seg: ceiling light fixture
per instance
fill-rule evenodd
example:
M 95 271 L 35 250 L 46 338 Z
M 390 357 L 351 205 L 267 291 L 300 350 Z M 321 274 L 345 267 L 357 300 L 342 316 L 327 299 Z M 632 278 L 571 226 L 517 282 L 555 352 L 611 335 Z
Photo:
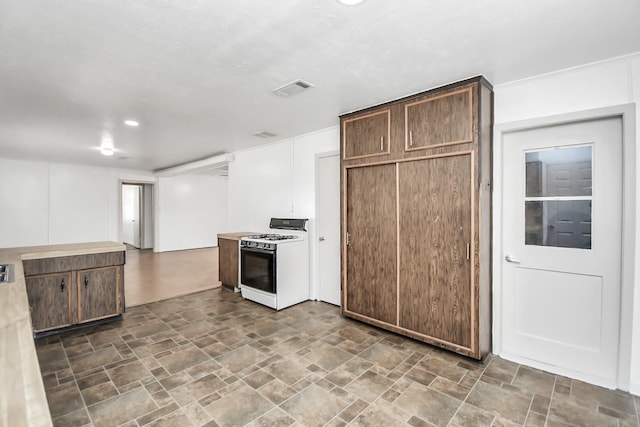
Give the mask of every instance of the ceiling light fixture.
M 104 131 L 101 140 L 100 151 L 102 155 L 107 156 L 112 156 L 115 152 L 113 143 L 113 139 L 110 134 L 106 131 Z
M 365 0 L 338 0 L 338 2 L 344 5 L 351 6 L 357 5 L 363 2 Z
M 114 149 L 111 147 L 110 147 L 105 146 L 101 147 L 101 154 L 105 156 L 112 156 L 114 153 Z
M 137 127 L 139 126 L 139 122 L 135 120 L 131 120 L 129 119 L 124 121 L 124 124 L 131 127 Z

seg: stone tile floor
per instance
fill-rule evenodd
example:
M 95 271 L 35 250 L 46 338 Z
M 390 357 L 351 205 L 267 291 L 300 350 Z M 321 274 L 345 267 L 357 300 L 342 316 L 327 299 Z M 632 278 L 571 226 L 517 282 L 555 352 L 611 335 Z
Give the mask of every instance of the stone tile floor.
M 338 308 L 324 303 L 308 302 L 277 312 L 245 300 L 228 290 L 213 290 L 128 309 L 121 321 L 37 340 L 37 349 L 51 413 L 56 426 L 346 426 L 639 426 L 640 398 L 618 391 L 611 391 L 526 367 L 490 355 L 483 364 L 341 317 Z

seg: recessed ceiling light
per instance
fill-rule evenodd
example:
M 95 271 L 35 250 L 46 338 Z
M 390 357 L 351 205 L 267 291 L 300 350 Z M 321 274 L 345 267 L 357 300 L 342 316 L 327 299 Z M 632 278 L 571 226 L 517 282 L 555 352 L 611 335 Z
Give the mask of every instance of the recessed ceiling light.
M 124 121 L 125 125 L 132 127 L 137 127 L 139 126 L 139 122 L 135 120 L 126 120 Z
M 112 147 L 104 146 L 102 147 L 101 148 L 101 154 L 105 156 L 111 156 L 114 154 L 114 150 Z
M 363 2 L 365 0 L 338 0 L 339 3 L 350 6 L 357 5 Z

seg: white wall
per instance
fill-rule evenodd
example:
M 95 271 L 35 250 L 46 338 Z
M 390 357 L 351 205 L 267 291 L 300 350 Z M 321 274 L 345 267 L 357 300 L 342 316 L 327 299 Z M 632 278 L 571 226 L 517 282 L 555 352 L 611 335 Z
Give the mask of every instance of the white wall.
M 292 179 L 293 173 L 292 150 L 293 140 L 289 139 L 248 150 L 240 151 L 235 153 L 235 160 L 229 164 L 229 230 L 238 231 L 254 231 L 258 232 L 268 230 L 269 218 L 281 216 L 290 217 L 294 214 L 293 185 Z
M 262 232 L 268 230 L 269 218 L 275 217 L 309 218 L 310 260 L 310 284 L 311 298 L 315 299 L 317 284 L 315 284 L 317 240 L 314 229 L 316 192 L 315 181 L 316 172 L 315 154 L 339 150 L 339 128 L 337 126 L 297 137 L 234 153 L 236 158 L 229 166 L 229 223 L 228 232 L 248 231 Z
M 73 165 L 49 164 L 49 241 L 56 244 L 61 243 L 73 243 L 85 241 L 92 241 L 111 240 L 112 232 L 110 217 L 113 213 L 109 206 L 114 204 L 109 186 L 111 175 L 111 170 Z
M 139 179 L 154 180 L 153 176 L 144 172 L 110 168 L 102 168 L 43 162 L 24 161 L 9 159 L 0 159 L 0 222 L 3 226 L 3 231 L 0 237 L 0 247 L 7 247 L 41 245 L 111 240 L 117 242 L 119 237 L 118 179 Z
M 235 152 L 235 160 L 229 164 L 229 224 L 228 231 L 267 231 L 270 217 L 289 216 L 313 219 L 315 215 L 315 154 L 336 150 L 339 146 L 339 128 L 335 127 L 246 150 Z
M 228 219 L 227 198 L 228 200 L 227 177 L 205 175 L 181 175 L 177 176 L 158 178 L 158 198 L 157 202 L 158 210 L 158 231 L 155 249 L 158 252 L 217 246 L 217 234 L 225 230 Z
M 37 162 L 17 161 L 0 159 L 0 223 L 2 228 L 0 232 L 0 247 L 30 246 L 47 244 L 49 240 L 49 164 Z
M 157 210 L 155 252 L 204 247 L 217 245 L 217 234 L 227 227 L 227 178 L 204 175 L 182 176 L 157 179 L 152 173 L 144 171 L 71 165 L 46 162 L 25 161 L 0 158 L 0 223 L 2 227 L 0 234 L 0 247 L 13 247 L 97 241 L 120 241 L 120 215 L 119 186 L 121 181 L 138 182 L 156 182 Z
M 640 102 L 640 54 L 611 60 L 540 76 L 495 87 L 495 125 L 511 122 L 585 110 Z M 640 283 L 638 276 L 640 260 L 636 259 L 634 265 L 628 266 L 634 292 L 634 306 L 633 310 L 631 354 L 622 354 L 631 359 L 630 391 L 640 396 Z M 634 200 L 626 200 L 625 203 L 633 203 L 636 207 L 635 224 L 640 224 L 640 209 L 638 209 L 640 198 L 640 173 L 632 183 Z M 640 110 L 636 105 L 635 134 L 635 146 L 639 148 Z M 636 148 L 635 169 L 640 172 L 640 149 Z M 635 241 L 636 254 L 640 244 L 640 235 L 636 232 Z M 494 174 L 500 175 L 498 160 L 494 164 Z M 500 331 L 499 318 L 494 321 L 494 331 Z M 494 151 L 498 152 L 500 140 L 495 139 L 494 144 Z M 496 241 L 500 239 L 499 230 L 496 230 Z M 498 271 L 493 275 L 498 281 Z M 495 255 L 500 259 L 500 253 Z M 495 185 L 499 185 L 498 178 Z M 629 348 L 622 351 L 629 352 Z

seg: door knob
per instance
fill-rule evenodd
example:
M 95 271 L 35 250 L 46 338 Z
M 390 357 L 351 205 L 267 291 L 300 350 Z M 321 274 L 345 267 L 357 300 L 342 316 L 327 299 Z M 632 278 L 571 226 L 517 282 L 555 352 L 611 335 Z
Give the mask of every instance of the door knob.
M 322 241 L 320 242 L 325 241 L 325 238 L 323 237 L 319 237 L 319 241 Z
M 519 259 L 515 258 L 510 255 L 506 255 L 505 258 L 506 261 L 510 263 L 519 264 L 522 262 Z

